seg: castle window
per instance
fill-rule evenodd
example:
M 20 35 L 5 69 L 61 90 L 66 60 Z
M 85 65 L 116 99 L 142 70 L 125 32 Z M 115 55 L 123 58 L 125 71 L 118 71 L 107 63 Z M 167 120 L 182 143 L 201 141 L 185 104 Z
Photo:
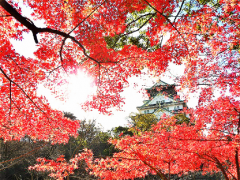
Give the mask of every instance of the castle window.
M 175 106 L 174 109 L 174 110 L 178 110 L 179 108 L 179 106 Z
M 149 110 L 145 110 L 144 113 L 147 114 L 149 113 Z

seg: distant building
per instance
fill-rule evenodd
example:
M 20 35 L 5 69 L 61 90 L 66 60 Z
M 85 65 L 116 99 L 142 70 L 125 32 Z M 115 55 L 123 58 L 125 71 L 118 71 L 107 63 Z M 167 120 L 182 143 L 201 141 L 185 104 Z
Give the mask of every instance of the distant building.
M 179 99 L 179 98 L 174 97 L 178 94 L 175 90 L 175 85 L 173 84 L 171 85 L 166 83 L 162 81 L 159 81 L 159 82 L 155 84 L 150 88 L 146 88 L 147 93 L 149 96 L 149 100 L 144 100 L 143 103 L 145 103 L 141 106 L 137 107 L 137 111 L 138 110 L 140 114 L 155 114 L 157 118 L 159 118 L 165 113 L 166 115 L 173 116 L 178 114 L 182 111 L 184 107 L 187 107 L 184 101 Z

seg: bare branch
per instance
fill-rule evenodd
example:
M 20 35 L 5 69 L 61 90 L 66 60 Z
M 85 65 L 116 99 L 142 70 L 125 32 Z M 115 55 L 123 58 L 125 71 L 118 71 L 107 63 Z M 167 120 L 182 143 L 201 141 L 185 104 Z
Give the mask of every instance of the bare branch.
M 122 35 L 122 37 L 128 35 L 132 34 L 136 32 L 137 32 L 149 22 L 156 14 L 157 13 L 155 13 L 151 15 L 151 17 L 146 20 L 139 28 L 133 31 L 131 31 L 127 33 Z
M 186 0 L 183 0 L 183 1 L 177 14 L 175 17 L 173 22 L 175 23 L 177 19 L 177 18 L 179 15 L 182 9 L 183 5 L 185 1 Z
M 148 163 L 147 162 L 147 161 L 142 160 L 144 159 L 140 159 L 143 163 L 149 167 L 156 172 L 158 176 L 164 180 L 167 180 L 167 178 L 163 172 L 159 169 L 157 169 Z M 134 149 L 133 150 L 129 144 L 130 149 L 134 152 L 134 154 L 138 156 L 138 152 L 137 154 L 136 151 Z
M 112 49 L 122 37 L 132 34 L 139 31 L 141 29 L 157 14 L 155 13 L 150 13 L 152 14 L 148 14 L 146 15 L 151 15 L 151 17 L 146 20 L 139 28 L 133 31 L 131 31 L 127 33 L 120 35 L 119 37 L 114 44 L 113 46 L 112 44 Z M 142 16 L 133 21 L 128 24 L 127 27 L 132 23 L 145 16 Z
M 226 180 L 230 180 L 229 179 L 225 170 L 221 162 L 215 157 L 214 158 L 214 159 L 216 163 L 219 167 L 223 174 Z
M 92 15 L 96 10 L 106 2 L 106 0 L 105 0 L 98 6 L 86 17 L 78 24 L 77 23 L 76 27 L 71 30 L 68 34 L 72 33 L 75 29 L 77 29 L 79 25 L 80 25 Z
M 237 179 L 240 179 L 240 173 L 239 163 L 239 159 L 238 155 L 239 157 L 238 148 L 236 148 L 235 151 L 235 160 L 237 172 Z
M 59 68 L 63 66 L 61 65 L 58 66 L 50 71 L 50 72 L 47 73 L 49 74 L 48 77 L 49 77 L 51 73 L 58 69 Z
M 9 119 L 11 115 L 12 101 L 12 82 L 10 80 L 10 94 L 9 92 L 10 96 L 9 98 L 10 102 L 10 104 L 9 107 L 10 105 L 9 110 Z
M 66 36 L 62 42 L 61 47 L 59 52 L 60 58 L 61 63 L 63 68 L 66 73 L 67 73 L 66 69 L 64 68 L 63 61 L 62 53 L 63 47 L 67 39 Z
M 128 24 L 127 24 L 126 28 L 132 24 L 133 23 L 142 18 L 146 16 L 152 15 L 156 15 L 156 13 L 150 13 L 142 15 L 136 19 L 132 21 Z

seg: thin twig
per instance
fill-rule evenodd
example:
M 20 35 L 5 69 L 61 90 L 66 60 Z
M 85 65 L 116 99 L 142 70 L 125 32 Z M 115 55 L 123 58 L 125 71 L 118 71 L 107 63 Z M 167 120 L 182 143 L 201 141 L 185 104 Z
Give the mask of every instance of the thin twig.
M 186 0 L 183 0 L 183 1 L 177 14 L 175 17 L 173 22 L 176 23 L 174 22 L 178 19 L 177 18 L 179 15 L 182 9 L 183 5 L 185 1 Z
M 144 0 L 149 6 L 165 18 L 169 24 L 173 27 L 182 39 L 184 41 L 185 47 L 188 52 L 189 56 L 190 54 L 189 50 L 188 45 L 185 39 L 179 31 L 174 25 L 168 18 L 167 16 L 162 13 L 154 7 L 146 0 Z M 191 56 L 190 57 L 191 59 Z
M 10 96 L 9 98 L 10 102 L 9 115 L 9 120 L 11 115 L 12 101 L 12 82 L 10 80 L 10 94 L 9 92 Z
M 45 117 L 48 117 L 46 113 L 38 106 L 26 92 L 23 88 L 9 77 L 0 66 L 0 70 L 4 76 L 8 79 L 8 81 L 16 85 L 23 93 L 33 104 L 36 108 L 44 114 L 47 116 Z
M 120 35 L 118 39 L 115 41 L 114 45 L 112 45 L 112 49 L 122 37 L 132 34 L 139 31 L 141 29 L 156 15 L 156 13 L 153 13 L 150 18 L 149 18 L 137 29 L 124 34 Z

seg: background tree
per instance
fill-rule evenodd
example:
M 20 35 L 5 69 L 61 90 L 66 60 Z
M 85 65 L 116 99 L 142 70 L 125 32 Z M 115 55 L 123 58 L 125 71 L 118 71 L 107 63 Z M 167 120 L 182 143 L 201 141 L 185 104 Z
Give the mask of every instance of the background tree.
M 156 123 L 159 121 L 154 114 L 131 114 L 130 117 L 130 121 L 129 121 L 132 126 L 132 128 L 136 128 L 143 132 L 144 131 L 149 131 L 151 129 L 152 125 L 158 124 Z
M 109 132 L 103 132 L 100 126 L 96 124 L 96 120 L 89 121 L 83 120 L 80 124 L 80 129 L 78 130 L 79 134 L 78 138 L 77 139 L 81 144 L 82 142 L 82 149 L 85 148 L 91 149 L 93 151 L 94 155 L 99 156 L 103 155 L 103 156 L 111 154 L 111 150 L 109 149 L 111 145 L 108 143 L 108 139 L 110 139 L 111 135 Z
M 80 123 L 80 127 L 78 130 L 78 134 L 79 134 L 76 138 L 72 137 L 70 138 L 68 143 L 66 144 L 61 144 L 57 145 L 57 149 L 62 153 L 57 156 L 62 155 L 68 161 L 74 158 L 76 154 L 83 152 L 85 148 L 91 149 L 94 154 L 95 157 L 99 157 L 112 156 L 112 155 L 115 150 L 111 144 L 107 142 L 111 138 L 111 134 L 108 132 L 103 132 L 100 125 L 96 123 L 96 120 L 81 120 Z M 87 173 L 89 172 L 84 169 L 88 167 L 84 161 L 83 161 L 79 164 L 79 168 L 75 169 L 73 175 L 69 175 L 67 179 L 72 179 L 87 178 L 91 179 L 95 178 Z M 72 113 L 68 112 L 64 112 L 65 117 L 70 118 L 74 120 L 76 118 Z M 57 159 L 56 157 L 52 159 Z
M 1 139 L 0 146 L 0 158 L 1 162 L 0 175 L 1 179 L 6 180 L 30 179 L 47 178 L 47 173 L 43 172 L 32 172 L 28 170 L 28 167 L 36 163 L 36 159 L 39 157 L 44 157 L 49 159 L 55 159 L 60 155 L 63 153 L 57 145 L 51 145 L 50 143 L 42 142 L 44 141 L 33 142 L 30 138 L 26 137 L 20 141 L 15 141 L 5 142 Z
M 174 116 L 177 120 L 176 124 L 180 124 L 184 123 L 188 124 L 190 122 L 190 118 L 185 115 L 187 114 L 183 114 L 181 113 L 179 114 L 178 114 Z
M 119 127 L 116 127 L 112 129 L 114 139 L 115 138 L 119 138 L 119 137 L 127 135 L 132 136 L 133 134 L 133 133 L 130 129 L 129 127 L 117 126 Z

